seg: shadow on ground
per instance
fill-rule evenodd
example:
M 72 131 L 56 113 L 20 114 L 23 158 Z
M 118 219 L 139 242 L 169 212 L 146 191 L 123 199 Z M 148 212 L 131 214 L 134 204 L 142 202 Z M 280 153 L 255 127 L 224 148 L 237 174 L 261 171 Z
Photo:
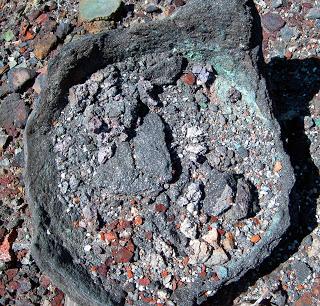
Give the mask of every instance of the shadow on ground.
M 296 182 L 290 196 L 290 212 L 292 225 L 284 237 L 280 244 L 271 255 L 259 268 L 254 271 L 250 271 L 242 278 L 237 282 L 227 286 L 220 290 L 214 298 L 203 304 L 203 306 L 207 306 L 222 305 L 226 306 L 233 305 L 233 301 L 240 293 L 244 292 L 261 277 L 274 271 L 280 264 L 284 262 L 297 251 L 302 241 L 317 226 L 316 215 L 316 205 L 319 194 L 319 170 L 315 165 L 310 154 L 310 141 L 305 132 L 304 123 L 304 118 L 310 115 L 309 103 L 315 95 L 320 89 L 320 59 L 313 58 L 302 60 L 290 60 L 274 58 L 269 64 L 265 65 L 265 74 L 268 81 L 269 90 L 273 103 L 274 113 L 281 127 L 282 137 L 285 149 L 290 157 L 292 165 L 294 169 Z M 262 305 L 271 305 L 267 300 Z

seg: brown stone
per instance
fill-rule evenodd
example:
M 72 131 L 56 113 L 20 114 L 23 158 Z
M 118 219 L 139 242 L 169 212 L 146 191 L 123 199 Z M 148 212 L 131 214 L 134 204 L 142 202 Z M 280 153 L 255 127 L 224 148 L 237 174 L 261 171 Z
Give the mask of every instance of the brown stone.
M 57 38 L 53 33 L 50 33 L 46 34 L 37 40 L 34 46 L 34 53 L 36 57 L 40 60 L 44 59 L 55 46 L 57 42 Z
M 113 256 L 116 263 L 129 263 L 133 256 L 133 252 L 132 252 L 125 247 L 123 247 L 118 250 L 114 252 Z
M 194 74 L 190 72 L 185 74 L 181 77 L 181 80 L 187 85 L 191 86 L 195 84 L 196 82 L 196 78 Z

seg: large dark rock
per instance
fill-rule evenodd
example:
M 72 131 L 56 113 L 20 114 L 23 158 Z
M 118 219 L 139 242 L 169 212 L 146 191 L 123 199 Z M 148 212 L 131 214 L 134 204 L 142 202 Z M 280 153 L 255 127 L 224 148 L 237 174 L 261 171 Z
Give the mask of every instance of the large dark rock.
M 282 159 L 281 184 L 281 192 L 278 199 L 277 213 L 273 217 L 273 222 L 259 243 L 241 258 L 233 259 L 221 268 L 219 281 L 208 280 L 204 282 L 199 279 L 187 287 L 176 289 L 174 298 L 177 305 L 191 305 L 204 299 L 203 291 L 209 291 L 213 294 L 224 285 L 236 281 L 248 271 L 258 266 L 274 249 L 289 226 L 289 194 L 293 184 L 293 172 L 288 158 L 284 152 L 280 136 L 279 126 L 272 116 L 265 80 L 260 72 L 261 50 L 259 41 L 256 34 L 258 29 L 252 15 L 253 4 L 249 1 L 237 0 L 191 0 L 173 16 L 164 20 L 145 25 L 136 26 L 127 30 L 117 30 L 83 38 L 65 46 L 49 65 L 47 89 L 41 92 L 41 102 L 37 104 L 27 124 L 25 135 L 26 172 L 25 179 L 27 195 L 32 211 L 35 231 L 34 236 L 32 254 L 42 270 L 46 272 L 59 287 L 80 305 L 122 305 L 123 296 L 119 288 L 115 288 L 111 293 L 94 283 L 85 268 L 74 261 L 72 255 L 74 251 L 71 246 L 76 244 L 80 238 L 72 232 L 72 221 L 61 213 L 66 205 L 58 200 L 57 172 L 52 141 L 49 136 L 53 123 L 65 105 L 65 97 L 70 87 L 83 81 L 89 75 L 110 63 L 123 60 L 129 57 L 138 57 L 145 54 L 174 50 L 187 58 L 200 59 L 211 64 L 218 73 L 241 90 L 242 98 L 260 118 L 264 119 L 277 136 L 274 140 L 277 150 L 277 156 Z M 149 144 L 147 154 L 151 155 L 158 149 L 160 167 L 156 169 L 160 185 L 170 179 L 170 161 L 161 132 L 161 123 L 154 117 L 155 124 L 159 125 L 159 130 L 146 132 L 142 126 L 140 132 L 143 137 L 137 139 L 137 145 L 144 145 L 144 139 L 156 137 L 155 142 Z M 131 172 L 130 149 L 124 144 L 122 150 L 115 155 L 125 156 L 125 171 Z M 145 168 L 148 176 L 154 170 L 145 165 L 143 153 L 138 167 Z M 107 188 L 114 189 L 113 185 Z

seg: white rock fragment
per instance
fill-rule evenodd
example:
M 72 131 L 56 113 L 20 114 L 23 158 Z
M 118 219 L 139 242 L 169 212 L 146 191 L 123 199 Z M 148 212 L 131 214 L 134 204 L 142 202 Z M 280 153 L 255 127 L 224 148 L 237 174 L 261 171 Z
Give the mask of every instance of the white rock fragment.
M 205 262 L 205 265 L 209 267 L 216 265 L 220 265 L 225 263 L 230 260 L 229 259 L 227 255 L 223 249 L 222 248 L 218 248 L 218 249 L 213 250 L 211 255 L 209 259 Z
M 98 152 L 98 163 L 101 164 L 105 163 L 107 160 L 111 158 L 113 154 L 113 150 L 112 146 L 108 146 L 106 147 L 101 147 Z
M 212 245 L 216 245 L 218 238 L 218 232 L 216 228 L 212 228 L 214 229 L 211 229 L 208 233 L 203 236 L 202 235 L 202 240 L 206 241 L 208 244 Z
M 195 240 L 190 241 L 190 244 L 191 254 L 189 254 L 189 264 L 194 264 L 205 263 L 208 259 L 210 255 L 208 247 L 206 243 L 201 241 L 197 239 L 193 239 Z
M 186 146 L 186 150 L 188 153 L 192 153 L 196 155 L 200 154 L 201 153 L 205 153 L 206 151 L 206 147 L 203 146 L 199 144 L 191 144 Z
M 189 218 L 185 218 L 181 224 L 180 226 L 180 230 L 187 238 L 194 239 L 196 237 L 197 231 L 197 226 L 191 222 Z
M 90 251 L 92 247 L 90 245 L 86 245 L 85 244 L 84 249 L 85 252 L 89 252 Z
M 198 127 L 195 126 L 187 128 L 187 132 L 186 137 L 189 138 L 195 138 L 202 135 L 203 134 L 203 130 Z

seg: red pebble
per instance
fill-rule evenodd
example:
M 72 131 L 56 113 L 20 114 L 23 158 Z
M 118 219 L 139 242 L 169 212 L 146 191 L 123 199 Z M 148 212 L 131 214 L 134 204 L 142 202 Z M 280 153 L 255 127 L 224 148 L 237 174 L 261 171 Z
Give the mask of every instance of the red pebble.
M 150 284 L 150 280 L 147 278 L 142 278 L 138 280 L 139 285 L 146 286 L 148 286 Z
M 191 86 L 195 84 L 196 82 L 196 78 L 194 74 L 190 72 L 185 74 L 181 77 L 181 80 L 187 85 Z
M 155 206 L 155 210 L 160 213 L 162 213 L 166 211 L 167 209 L 167 207 L 163 204 L 159 203 L 161 204 L 156 204 Z
M 130 262 L 133 256 L 133 252 L 131 252 L 128 248 L 124 247 L 122 247 L 113 254 L 115 262 L 118 263 L 125 263 Z

